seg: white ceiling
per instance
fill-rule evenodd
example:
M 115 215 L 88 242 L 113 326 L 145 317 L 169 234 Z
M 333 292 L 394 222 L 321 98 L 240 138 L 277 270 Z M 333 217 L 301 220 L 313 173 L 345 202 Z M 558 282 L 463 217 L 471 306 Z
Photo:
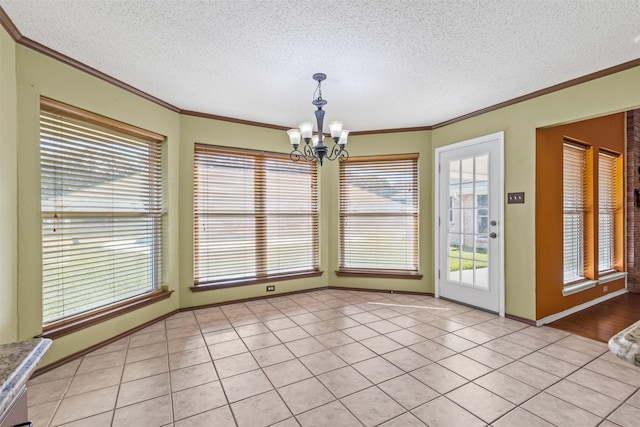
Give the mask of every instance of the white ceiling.
M 440 0 L 432 1 L 390 0 L 274 0 L 260 1 L 168 0 L 0 0 L 0 4 L 16 25 L 22 35 L 182 109 L 291 127 L 313 119 L 312 95 L 316 86 L 311 74 L 322 71 L 329 76 L 323 85 L 323 96 L 328 102 L 326 120 L 343 120 L 345 127 L 354 131 L 429 126 L 640 57 L 640 48 L 633 40 L 640 32 L 640 0 Z

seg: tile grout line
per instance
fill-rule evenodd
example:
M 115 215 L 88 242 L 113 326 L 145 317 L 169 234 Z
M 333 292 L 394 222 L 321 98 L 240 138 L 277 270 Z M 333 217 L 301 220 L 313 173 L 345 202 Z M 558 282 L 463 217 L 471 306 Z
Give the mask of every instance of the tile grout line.
M 333 350 L 350 344 L 342 344 L 338 346 L 329 347 L 317 339 L 317 337 L 328 333 L 339 332 L 345 334 L 344 330 L 352 327 L 340 329 L 330 324 L 333 319 L 337 319 L 338 317 L 323 318 L 314 314 L 319 311 L 335 310 L 341 313 L 341 317 L 348 318 L 353 320 L 360 324 L 358 326 L 363 326 L 372 330 L 367 324 L 385 321 L 396 324 L 392 320 L 396 317 L 407 316 L 412 317 L 408 315 L 415 313 L 398 311 L 398 316 L 386 316 L 383 317 L 378 316 L 381 319 L 368 321 L 367 323 L 362 323 L 367 316 L 358 316 L 364 320 L 358 321 L 350 317 L 358 314 L 370 313 L 375 316 L 375 311 L 380 311 L 370 308 L 359 313 L 353 313 L 350 315 L 344 313 L 338 309 L 349 306 L 361 309 L 362 302 L 347 302 L 347 299 L 332 297 L 325 298 L 324 301 L 317 300 L 326 307 L 314 311 L 309 311 L 304 308 L 305 306 L 295 303 L 295 301 L 287 297 L 276 297 L 277 298 L 288 298 L 294 305 L 278 306 L 268 303 L 279 313 L 284 315 L 283 319 L 287 319 L 294 323 L 296 327 L 305 331 L 308 336 L 302 339 L 312 338 L 322 344 L 325 349 L 310 353 L 308 355 L 315 354 L 327 350 L 345 363 L 347 367 L 350 367 L 357 372 L 360 372 L 352 366 L 357 363 L 380 357 L 383 360 L 400 369 L 401 373 L 379 383 L 374 383 L 361 390 L 355 391 L 342 397 L 343 398 L 374 387 L 387 396 L 395 403 L 401 406 L 405 410 L 402 413 L 383 422 L 387 422 L 408 413 L 414 416 L 412 411 L 438 397 L 444 397 L 466 412 L 470 413 L 476 417 L 479 417 L 462 407 L 447 397 L 447 394 L 470 383 L 473 383 L 484 390 L 512 404 L 515 406 L 507 413 L 503 414 L 488 424 L 496 422 L 505 417 L 510 413 L 518 409 L 527 410 L 522 407 L 524 404 L 544 392 L 560 382 L 566 380 L 579 386 L 587 388 L 593 392 L 603 394 L 587 386 L 575 383 L 567 378 L 576 372 L 583 369 L 599 374 L 586 366 L 602 358 L 602 356 L 608 353 L 605 351 L 594 357 L 591 357 L 590 360 L 580 365 L 575 365 L 551 354 L 541 353 L 542 355 L 573 365 L 575 368 L 566 375 L 558 376 L 559 379 L 542 389 L 527 399 L 518 404 L 515 404 L 504 397 L 474 382 L 479 379 L 495 372 L 501 372 L 500 370 L 516 362 L 525 363 L 528 366 L 536 369 L 541 369 L 522 360 L 531 355 L 537 353 L 543 349 L 555 344 L 572 351 L 577 351 L 570 347 L 566 347 L 560 343 L 564 339 L 572 336 L 578 336 L 569 332 L 567 335 L 550 342 L 548 339 L 541 338 L 534 334 L 529 334 L 522 330 L 529 329 L 526 326 L 517 330 L 512 330 L 508 328 L 510 332 L 500 336 L 494 337 L 493 334 L 486 332 L 481 329 L 476 329 L 477 326 L 495 321 L 495 318 L 483 320 L 469 325 L 463 325 L 464 327 L 453 331 L 443 329 L 442 331 L 444 334 L 431 338 L 419 334 L 423 339 L 417 343 L 406 345 L 403 344 L 386 335 L 395 332 L 393 331 L 383 333 L 376 329 L 373 329 L 376 334 L 374 337 L 383 337 L 399 344 L 401 347 L 393 350 L 380 353 L 373 351 L 367 345 L 361 343 L 368 338 L 354 339 L 353 345 L 355 343 L 365 346 L 364 347 L 373 352 L 373 355 L 357 362 L 349 363 Z M 384 390 L 380 389 L 379 385 L 405 375 L 409 375 L 428 387 L 428 385 L 412 375 L 412 372 L 420 368 L 411 371 L 407 371 L 384 357 L 388 354 L 404 349 L 417 353 L 419 355 L 426 357 L 409 347 L 423 342 L 431 342 L 448 349 L 454 354 L 438 360 L 426 359 L 430 361 L 430 365 L 436 365 L 457 375 L 461 375 L 438 362 L 459 355 L 466 357 L 492 370 L 470 380 L 463 376 L 463 378 L 467 381 L 464 384 L 450 390 L 445 395 L 438 392 L 437 396 L 411 409 L 407 409 L 400 404 L 400 402 L 388 395 Z M 241 303 L 243 307 L 248 310 L 257 319 L 255 323 L 237 324 L 235 325 L 232 323 L 232 320 L 237 318 L 230 318 L 227 312 L 221 309 L 220 311 L 231 327 L 227 328 L 233 330 L 237 337 L 239 339 L 246 351 L 240 354 L 249 353 L 263 375 L 264 375 L 272 388 L 271 390 L 248 397 L 237 402 L 276 390 L 276 393 L 292 415 L 293 419 L 297 420 L 297 416 L 314 410 L 330 403 L 336 402 L 346 409 L 353 416 L 358 419 L 351 410 L 343 405 L 341 399 L 336 397 L 336 395 L 319 379 L 319 375 L 337 370 L 342 369 L 343 367 L 336 368 L 317 375 L 311 371 L 312 377 L 287 384 L 279 388 L 286 387 L 311 378 L 315 379 L 335 400 L 320 405 L 317 407 L 307 409 L 296 416 L 266 373 L 265 368 L 287 362 L 287 360 L 266 366 L 259 364 L 254 353 L 254 351 L 270 348 L 281 344 L 294 357 L 288 360 L 295 360 L 302 364 L 302 366 L 306 366 L 301 360 L 301 357 L 298 356 L 290 350 L 288 344 L 301 340 L 300 338 L 295 340 L 285 341 L 275 333 L 280 330 L 289 329 L 289 328 L 274 330 L 267 326 L 264 322 L 269 320 L 264 320 L 260 317 L 260 311 L 254 311 L 252 308 L 253 306 L 248 306 L 246 303 Z M 541 339 L 547 343 L 543 346 L 533 349 L 528 347 L 527 350 L 531 350 L 526 354 L 517 358 L 512 357 L 496 350 L 485 346 L 485 344 L 521 332 L 536 339 Z M 487 335 L 489 335 L 493 337 L 491 340 L 481 343 L 473 341 L 474 347 L 466 348 L 459 351 L 433 340 L 450 334 L 462 339 L 469 339 L 457 334 L 455 332 L 461 329 L 473 328 Z M 514 359 L 510 362 L 495 369 L 463 353 L 479 347 L 495 352 L 506 357 Z M 191 310 L 190 312 L 195 320 L 198 329 L 198 336 L 204 341 L 204 347 L 206 347 L 210 362 L 212 363 L 218 380 L 225 398 L 226 404 L 232 415 L 237 426 L 238 422 L 233 411 L 224 387 L 223 386 L 216 364 L 211 353 L 210 345 L 208 345 L 200 322 L 195 314 L 197 310 Z M 268 333 L 275 337 L 277 343 L 253 350 L 249 349 L 244 339 Z M 577 408 L 596 416 L 601 419 L 601 423 L 608 419 L 605 420 L 626 403 L 640 388 L 632 385 L 629 385 L 635 389 L 632 393 L 619 403 L 615 408 L 604 417 L 600 416 L 553 395 L 549 394 Z M 84 355 L 75 369 L 69 384 L 66 386 L 61 398 L 57 403 L 55 410 L 53 412 L 50 419 L 50 424 L 52 424 L 62 402 L 67 397 L 66 394 L 70 388 L 84 359 Z M 112 423 L 115 420 L 115 414 L 117 410 L 117 403 L 124 375 L 124 371 L 127 364 L 126 361 L 130 348 L 130 336 L 128 338 L 126 349 L 125 348 L 124 365 L 121 372 L 112 415 Z M 441 329 L 434 325 L 430 324 L 439 320 L 447 320 L 453 317 L 469 314 L 474 314 L 473 309 L 464 310 L 459 312 L 453 312 L 451 316 L 442 317 L 435 320 L 423 321 L 416 318 L 413 319 L 419 322 L 419 325 L 428 325 L 438 329 Z M 315 333 L 311 334 L 303 327 L 317 323 L 328 323 L 335 330 L 325 333 Z M 268 331 L 245 336 L 243 338 L 238 332 L 243 326 L 260 325 L 264 326 Z M 172 418 L 174 423 L 182 420 L 175 420 L 175 413 L 173 412 L 173 382 L 172 382 L 171 367 L 169 367 L 169 372 L 166 374 L 169 375 L 169 392 L 172 406 Z M 313 322 L 300 324 L 293 320 L 292 317 L 303 316 L 310 314 L 316 317 Z M 169 329 L 173 328 L 164 328 L 165 341 L 164 344 L 167 346 L 167 363 L 169 363 L 170 352 L 168 351 Z M 340 300 L 344 305 L 341 306 L 333 306 L 324 304 L 324 301 L 331 301 L 332 299 Z M 300 309 L 307 311 L 307 313 L 297 313 L 296 308 L 293 306 L 298 305 Z M 614 381 L 620 381 L 605 374 L 600 374 L 607 378 Z M 401 328 L 399 331 L 408 330 L 410 328 L 399 325 Z M 523 382 L 520 380 L 509 375 L 508 376 L 516 381 Z M 231 378 L 244 373 L 235 374 L 227 378 Z M 293 314 L 285 314 L 282 310 L 288 311 Z M 505 340 L 513 344 L 520 345 L 507 339 Z M 189 415 L 186 419 L 201 413 Z M 603 359 L 603 362 L 613 363 Z M 309 306 L 318 304 L 310 303 Z M 226 357 L 237 356 L 237 354 Z M 382 297 L 376 300 L 385 299 Z M 218 331 L 211 331 L 211 333 L 218 332 Z M 551 372 L 545 371 L 553 375 Z M 100 414 L 93 414 L 92 416 Z M 540 416 L 536 414 L 533 415 Z
M 167 352 L 167 364 L 168 372 L 167 372 L 169 384 L 169 397 L 171 414 L 172 426 L 176 423 L 174 406 L 173 389 L 173 384 L 171 372 L 170 358 L 169 347 L 169 334 L 165 319 L 161 321 L 164 322 L 165 340 L 166 338 L 165 344 Z
M 603 353 L 593 358 L 588 362 L 582 365 L 572 365 L 578 367 L 572 371 L 568 374 L 559 378 L 559 380 L 552 383 L 546 387 L 542 389 L 538 389 L 539 391 L 527 399 L 520 403 L 515 406 L 512 410 L 504 414 L 490 423 L 491 424 L 507 416 L 509 413 L 514 411 L 519 408 L 528 412 L 532 413 L 526 409 L 522 407 L 525 403 L 546 392 L 550 388 L 559 383 L 565 380 L 574 383 L 567 377 L 581 369 L 589 369 L 585 367 L 590 363 L 599 358 L 607 352 L 603 352 Z M 552 342 L 550 342 L 546 345 L 537 349 L 526 355 L 500 368 L 501 369 L 512 364 L 516 362 L 524 363 L 533 368 L 543 370 L 526 362 L 521 360 L 522 359 L 534 353 L 538 352 L 543 348 L 545 348 L 555 344 L 559 345 L 565 348 L 569 348 L 556 343 L 574 334 L 569 333 L 569 334 Z M 549 393 L 548 394 L 563 401 L 564 402 L 577 408 L 587 412 L 601 419 L 599 424 L 605 421 L 607 417 L 602 417 L 563 399 L 562 398 Z M 532 414 L 552 424 L 552 422 L 537 414 Z M 589 389 L 597 393 L 602 394 L 595 390 L 590 389 L 589 387 L 583 386 L 581 384 L 573 383 Z M 550 355 L 546 355 L 548 356 L 561 361 L 571 364 L 570 362 L 567 362 L 561 359 L 558 359 Z M 523 382 L 507 374 L 504 374 L 518 381 Z M 483 388 L 481 384 L 476 384 Z M 482 376 L 491 374 L 488 373 Z M 542 371 L 545 372 L 552 374 L 546 371 Z M 492 390 L 486 390 L 490 392 Z M 504 399 L 508 401 L 508 399 L 502 398 Z M 534 387 L 529 384 L 529 386 Z
M 204 342 L 206 350 L 208 355 L 215 372 L 227 405 L 231 414 L 235 424 L 238 425 L 237 419 L 235 414 L 231 406 L 227 393 L 224 386 L 223 387 L 222 379 L 219 374 L 218 369 L 215 363 L 213 356 L 204 336 L 200 323 L 197 317 L 194 312 L 194 317 L 199 331 L 202 338 Z M 228 321 L 225 313 L 221 310 L 220 310 L 224 316 L 224 318 Z M 232 324 L 229 322 L 230 326 Z M 187 419 L 191 417 L 185 418 Z

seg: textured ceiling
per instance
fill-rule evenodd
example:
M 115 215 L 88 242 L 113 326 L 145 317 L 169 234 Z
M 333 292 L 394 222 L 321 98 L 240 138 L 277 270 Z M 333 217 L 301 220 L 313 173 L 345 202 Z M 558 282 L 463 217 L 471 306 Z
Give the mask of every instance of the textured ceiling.
M 323 86 L 327 114 L 326 121 L 342 119 L 347 129 L 357 131 L 434 125 L 563 82 L 639 58 L 640 48 L 633 39 L 640 34 L 640 0 L 475 0 L 471 1 L 327 0 L 216 1 L 210 0 L 54 0 L 0 0 L 0 4 L 24 36 L 178 107 L 187 110 L 291 127 L 313 118 L 311 101 L 315 87 L 312 74 L 319 71 L 329 75 Z

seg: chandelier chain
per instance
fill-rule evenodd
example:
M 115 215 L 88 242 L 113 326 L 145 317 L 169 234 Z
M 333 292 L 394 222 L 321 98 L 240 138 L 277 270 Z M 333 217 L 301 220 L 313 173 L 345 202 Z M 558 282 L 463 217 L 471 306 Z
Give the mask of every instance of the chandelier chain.
M 321 81 L 318 81 L 318 84 L 314 92 L 312 100 L 313 101 L 317 99 L 318 100 L 322 100 L 322 94 L 321 85 Z M 316 99 L 316 94 L 318 94 L 317 98 Z

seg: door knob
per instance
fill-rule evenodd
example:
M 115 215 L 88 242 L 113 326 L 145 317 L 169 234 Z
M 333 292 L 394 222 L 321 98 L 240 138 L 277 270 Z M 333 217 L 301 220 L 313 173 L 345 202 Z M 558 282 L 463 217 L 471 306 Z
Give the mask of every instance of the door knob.
M 494 238 L 498 237 L 496 236 L 498 235 L 494 232 L 493 232 L 489 234 L 489 237 Z
M 498 223 L 494 220 L 493 219 L 490 223 L 491 226 L 496 226 L 497 224 Z

